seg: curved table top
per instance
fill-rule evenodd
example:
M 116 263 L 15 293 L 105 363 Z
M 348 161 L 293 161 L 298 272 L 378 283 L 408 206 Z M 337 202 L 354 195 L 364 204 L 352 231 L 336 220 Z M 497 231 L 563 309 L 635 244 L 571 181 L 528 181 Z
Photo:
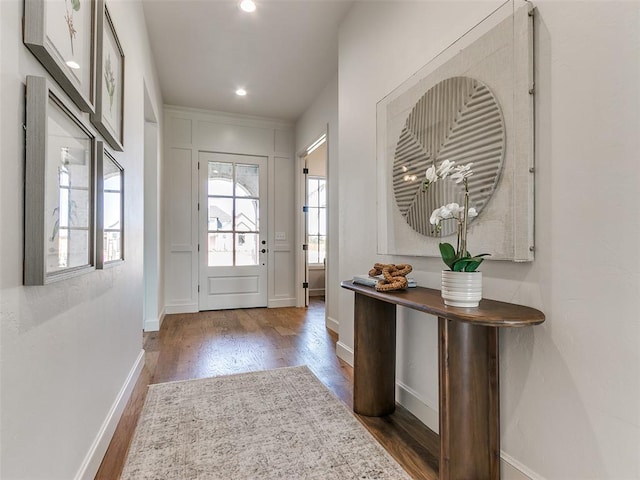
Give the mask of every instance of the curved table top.
M 522 327 L 540 324 L 544 322 L 546 316 L 540 311 L 530 307 L 486 299 L 482 299 L 478 307 L 470 308 L 453 307 L 445 305 L 439 290 L 421 287 L 410 288 L 388 292 L 377 292 L 375 288 L 353 283 L 352 281 L 342 281 L 341 286 L 354 292 L 386 302 L 402 306 L 447 319 L 461 321 L 485 326 L 498 327 Z

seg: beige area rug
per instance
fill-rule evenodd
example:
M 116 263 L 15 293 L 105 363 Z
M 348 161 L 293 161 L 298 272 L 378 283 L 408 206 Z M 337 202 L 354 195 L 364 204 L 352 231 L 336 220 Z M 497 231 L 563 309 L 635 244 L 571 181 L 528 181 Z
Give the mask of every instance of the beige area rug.
M 411 479 L 393 458 L 385 451 L 342 403 L 329 392 L 307 367 L 295 367 L 197 380 L 151 385 L 129 452 L 121 480 L 151 479 L 155 480 L 314 479 L 322 480 L 367 479 Z

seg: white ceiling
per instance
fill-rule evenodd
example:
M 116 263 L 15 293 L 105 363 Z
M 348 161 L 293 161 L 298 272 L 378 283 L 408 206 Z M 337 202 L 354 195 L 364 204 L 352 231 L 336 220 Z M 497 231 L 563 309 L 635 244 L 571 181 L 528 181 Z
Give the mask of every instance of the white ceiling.
M 337 71 L 338 61 L 338 25 L 354 2 L 343 0 L 255 0 L 258 9 L 251 14 L 238 9 L 239 0 L 142 0 L 152 49 L 159 77 L 164 103 L 172 105 L 267 117 L 293 121 L 301 115 Z M 234 92 L 239 87 L 246 88 L 248 95 L 239 98 Z

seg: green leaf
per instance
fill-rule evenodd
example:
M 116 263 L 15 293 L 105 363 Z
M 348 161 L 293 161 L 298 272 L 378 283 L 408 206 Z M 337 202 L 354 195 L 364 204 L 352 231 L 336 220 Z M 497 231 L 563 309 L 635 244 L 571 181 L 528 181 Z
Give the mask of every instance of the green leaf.
M 464 257 L 455 261 L 453 267 L 453 271 L 461 272 L 466 270 L 465 269 L 470 260 L 468 257 Z
M 458 261 L 453 266 L 452 270 L 456 272 L 460 272 L 464 271 L 465 263 L 466 262 L 462 262 Z
M 80 0 L 71 0 L 71 2 L 73 10 L 78 11 L 80 10 Z
M 464 272 L 475 272 L 476 270 L 482 262 L 480 261 L 471 261 L 466 264 Z
M 467 259 L 467 261 L 464 271 L 469 272 L 473 272 L 477 270 L 477 269 L 484 260 L 485 259 L 481 257 L 487 254 L 483 254 Z
M 440 243 L 439 246 L 440 252 L 444 263 L 453 271 L 453 266 L 456 261 L 456 255 L 454 247 L 448 243 Z

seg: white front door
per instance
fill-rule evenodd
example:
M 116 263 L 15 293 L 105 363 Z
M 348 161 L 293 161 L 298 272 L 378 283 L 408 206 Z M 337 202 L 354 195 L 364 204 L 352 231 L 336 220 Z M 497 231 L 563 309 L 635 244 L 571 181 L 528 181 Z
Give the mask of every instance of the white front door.
M 267 306 L 267 157 L 205 152 L 199 152 L 200 197 L 199 201 L 200 239 L 199 310 L 263 307 Z

